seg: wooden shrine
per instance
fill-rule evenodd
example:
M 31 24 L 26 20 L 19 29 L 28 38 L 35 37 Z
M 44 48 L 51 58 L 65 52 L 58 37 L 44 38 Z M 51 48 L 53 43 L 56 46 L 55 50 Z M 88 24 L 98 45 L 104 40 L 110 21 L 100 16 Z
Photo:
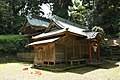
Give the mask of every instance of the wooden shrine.
M 58 63 L 62 64 L 60 63 L 64 62 L 67 63 L 69 62 L 72 66 L 75 62 L 80 63 L 78 62 L 82 61 L 86 59 L 89 59 L 89 63 L 91 63 L 93 58 L 92 55 L 94 52 L 98 55 L 94 55 L 97 57 L 98 62 L 100 62 L 100 45 L 103 40 L 102 34 L 101 34 L 97 32 L 85 32 L 90 29 L 86 28 L 88 27 L 84 27 L 69 21 L 62 18 L 55 16 L 57 17 L 53 17 L 52 21 L 49 26 L 44 33 L 41 34 L 33 37 L 31 38 L 35 41 L 34 42 L 27 45 L 28 46 L 34 46 L 34 64 L 49 65 L 56 65 Z

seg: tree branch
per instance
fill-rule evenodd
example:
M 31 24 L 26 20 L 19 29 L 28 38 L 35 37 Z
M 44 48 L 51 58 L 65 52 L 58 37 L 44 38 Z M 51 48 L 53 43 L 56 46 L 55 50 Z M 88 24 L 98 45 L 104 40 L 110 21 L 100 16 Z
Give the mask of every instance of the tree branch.
M 25 7 L 26 3 L 24 2 L 21 6 L 16 9 L 15 10 L 16 15 L 21 9 Z

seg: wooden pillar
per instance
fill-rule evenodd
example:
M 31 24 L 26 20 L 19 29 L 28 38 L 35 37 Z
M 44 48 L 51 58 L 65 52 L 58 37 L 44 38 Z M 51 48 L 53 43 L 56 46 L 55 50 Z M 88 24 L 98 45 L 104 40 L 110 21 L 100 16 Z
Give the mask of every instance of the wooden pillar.
M 75 57 L 75 50 L 74 43 L 75 45 L 74 37 L 73 35 L 73 43 L 72 41 L 73 45 L 73 57 Z
M 65 41 L 65 63 L 67 63 L 67 50 L 68 42 L 67 44 L 68 37 L 68 33 L 67 29 L 68 31 L 68 27 L 66 30 Z
M 89 48 L 89 53 L 88 51 L 89 55 L 89 63 L 93 62 L 92 61 L 91 49 L 91 39 L 89 42 L 89 46 L 88 44 Z
M 100 62 L 100 45 L 99 45 L 97 50 L 98 56 L 98 62 Z

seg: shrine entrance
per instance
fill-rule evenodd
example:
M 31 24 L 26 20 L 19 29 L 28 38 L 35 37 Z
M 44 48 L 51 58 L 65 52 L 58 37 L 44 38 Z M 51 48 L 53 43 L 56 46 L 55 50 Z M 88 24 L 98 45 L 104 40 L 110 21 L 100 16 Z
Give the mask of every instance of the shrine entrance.
M 105 42 L 104 41 L 103 37 L 100 36 L 102 35 L 99 35 L 95 38 L 91 39 L 90 38 L 88 43 L 89 47 L 89 63 L 93 63 L 93 60 L 96 60 L 98 64 L 99 62 L 100 64 L 100 47 L 101 43 Z M 96 62 L 95 61 L 95 63 L 96 63 Z

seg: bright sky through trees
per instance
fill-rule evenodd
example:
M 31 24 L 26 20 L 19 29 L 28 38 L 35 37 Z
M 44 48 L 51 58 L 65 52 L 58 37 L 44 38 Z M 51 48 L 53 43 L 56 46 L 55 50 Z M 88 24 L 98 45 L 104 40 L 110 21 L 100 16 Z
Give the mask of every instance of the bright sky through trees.
M 42 8 L 43 13 L 44 11 L 44 17 L 48 18 L 49 17 L 51 16 L 52 12 L 50 9 L 50 5 L 48 4 L 42 4 L 41 8 Z

